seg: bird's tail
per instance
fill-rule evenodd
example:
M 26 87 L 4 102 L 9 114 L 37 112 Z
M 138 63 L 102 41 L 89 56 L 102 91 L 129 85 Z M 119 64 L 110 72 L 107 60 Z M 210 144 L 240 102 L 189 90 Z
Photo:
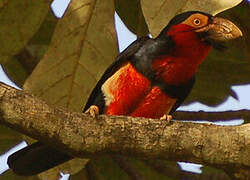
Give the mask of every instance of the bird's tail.
M 37 142 L 33 144 L 10 155 L 7 162 L 10 168 L 18 175 L 25 176 L 29 176 L 37 174 L 47 170 L 67 161 L 71 159 L 72 159 L 72 157 L 66 154 L 54 149 L 39 142 Z

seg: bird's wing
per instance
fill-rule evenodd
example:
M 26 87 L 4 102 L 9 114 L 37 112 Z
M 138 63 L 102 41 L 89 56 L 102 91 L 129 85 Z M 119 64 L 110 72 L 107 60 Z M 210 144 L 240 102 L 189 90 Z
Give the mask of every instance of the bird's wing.
M 195 81 L 195 77 L 192 77 L 186 84 L 181 86 L 177 89 L 176 89 L 178 92 L 179 89 L 180 93 L 177 92 L 177 101 L 176 102 L 172 108 L 169 114 L 171 114 L 175 112 L 178 107 L 182 104 L 187 97 L 191 91 L 194 85 Z
M 94 104 L 99 106 L 99 108 L 101 108 L 100 112 L 103 110 L 104 106 L 104 99 L 101 91 L 101 87 L 105 81 L 115 73 L 124 63 L 128 62 L 131 58 L 140 48 L 146 41 L 150 39 L 149 37 L 142 37 L 140 38 L 139 38 L 135 41 L 129 46 L 121 53 L 117 56 L 115 60 L 107 69 L 104 73 L 101 78 L 96 85 L 91 94 L 87 102 L 83 111 L 84 112 L 92 105 Z

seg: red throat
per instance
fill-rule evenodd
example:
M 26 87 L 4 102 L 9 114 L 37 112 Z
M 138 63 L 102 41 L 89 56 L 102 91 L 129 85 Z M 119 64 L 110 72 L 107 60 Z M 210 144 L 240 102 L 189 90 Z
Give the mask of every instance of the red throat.
M 184 24 L 180 24 L 172 27 L 168 32 L 168 36 L 171 36 L 173 41 L 175 42 L 175 48 L 171 53 L 156 60 L 152 64 L 152 68 L 156 73 L 159 79 L 161 79 L 170 84 L 178 85 L 184 83 L 190 79 L 195 73 L 199 64 L 201 64 L 208 54 L 211 47 L 204 42 L 200 40 L 190 26 Z

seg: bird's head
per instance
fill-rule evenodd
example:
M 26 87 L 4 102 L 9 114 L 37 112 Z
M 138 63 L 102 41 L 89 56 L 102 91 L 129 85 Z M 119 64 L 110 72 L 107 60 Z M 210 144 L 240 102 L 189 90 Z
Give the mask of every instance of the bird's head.
M 173 18 L 169 23 L 166 28 L 165 27 L 159 36 L 168 36 L 172 37 L 181 42 L 190 41 L 190 38 L 195 38 L 192 36 L 196 36 L 198 40 L 214 47 L 218 49 L 221 47 L 221 43 L 233 39 L 240 37 L 242 34 L 241 30 L 229 20 L 223 18 L 215 17 L 209 14 L 197 11 L 190 11 L 178 15 Z

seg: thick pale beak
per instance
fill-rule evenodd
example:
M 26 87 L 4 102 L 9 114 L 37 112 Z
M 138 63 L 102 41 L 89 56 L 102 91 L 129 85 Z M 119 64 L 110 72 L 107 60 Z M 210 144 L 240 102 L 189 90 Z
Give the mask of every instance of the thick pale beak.
M 206 26 L 197 30 L 197 32 L 206 33 L 207 35 L 204 39 L 220 42 L 226 41 L 237 38 L 242 36 L 242 33 L 240 29 L 234 24 L 230 21 L 226 19 L 217 17 L 212 17 L 211 20 L 211 22 Z

